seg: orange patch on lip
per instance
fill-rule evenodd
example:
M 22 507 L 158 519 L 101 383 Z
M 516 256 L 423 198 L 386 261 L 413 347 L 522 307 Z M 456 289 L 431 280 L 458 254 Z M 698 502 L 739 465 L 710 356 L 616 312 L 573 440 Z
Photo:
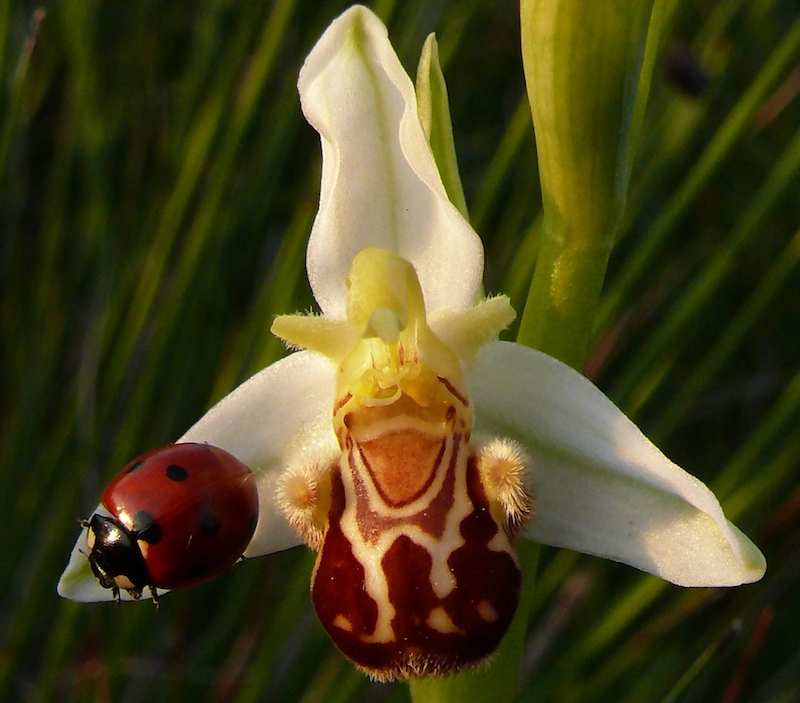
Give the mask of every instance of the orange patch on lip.
M 374 439 L 357 443 L 364 461 L 375 484 L 383 499 L 391 506 L 398 507 L 408 504 L 423 495 L 434 479 L 442 459 L 445 443 L 441 437 L 432 436 L 415 430 L 404 430 L 387 433 Z

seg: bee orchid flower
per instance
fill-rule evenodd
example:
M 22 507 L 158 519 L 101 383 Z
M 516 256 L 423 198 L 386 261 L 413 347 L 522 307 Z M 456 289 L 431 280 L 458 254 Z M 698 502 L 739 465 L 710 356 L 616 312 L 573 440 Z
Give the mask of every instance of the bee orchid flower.
M 308 279 L 322 314 L 277 317 L 272 330 L 296 351 L 244 382 L 208 412 L 178 441 L 207 443 L 231 453 L 256 473 L 260 503 L 259 522 L 244 556 L 255 557 L 305 543 L 319 552 L 311 594 L 322 624 L 342 651 L 370 675 L 382 680 L 447 673 L 485 660 L 497 646 L 512 619 L 522 585 L 513 543 L 521 537 L 622 562 L 682 586 L 731 586 L 758 580 L 766 570 L 763 556 L 748 538 L 728 521 L 708 487 L 668 460 L 604 394 L 575 370 L 536 350 L 496 338 L 515 316 L 507 297 L 481 298 L 483 255 L 479 237 L 448 199 L 418 115 L 414 88 L 390 45 L 385 27 L 368 9 L 354 6 L 331 24 L 305 62 L 298 81 L 303 111 L 321 137 L 323 159 L 320 204 L 307 249 Z M 59 586 L 63 596 L 85 601 L 110 599 L 86 567 L 85 546 L 80 540 Z

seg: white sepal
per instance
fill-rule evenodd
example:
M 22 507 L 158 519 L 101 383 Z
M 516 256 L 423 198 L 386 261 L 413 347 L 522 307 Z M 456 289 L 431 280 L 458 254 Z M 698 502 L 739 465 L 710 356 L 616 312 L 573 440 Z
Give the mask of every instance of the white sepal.
M 183 442 L 205 442 L 228 451 L 253 470 L 257 478 L 260 504 L 259 521 L 253 538 L 245 553 L 245 557 L 254 557 L 289 548 L 301 543 L 289 526 L 276 499 L 276 484 L 281 473 L 288 467 L 327 454 L 336 453 L 338 445 L 332 428 L 332 409 L 334 401 L 336 368 L 330 360 L 320 354 L 305 351 L 294 353 L 257 373 L 214 406 L 178 441 Z
M 525 535 L 539 542 L 620 561 L 682 586 L 733 586 L 758 580 L 765 573 L 765 558 L 752 542 L 725 518 L 717 499 L 704 484 L 667 459 L 607 397 L 584 377 L 553 358 L 515 343 L 494 342 L 486 346 L 469 380 L 475 406 L 477 428 L 481 433 L 510 437 L 522 443 L 532 457 L 536 512 Z
M 419 119 L 414 88 L 390 44 L 386 28 L 370 10 L 355 5 L 333 22 L 313 49 L 301 70 L 298 86 L 306 119 L 321 135 L 323 162 L 319 211 L 312 230 L 307 255 L 307 269 L 314 296 L 325 315 L 337 319 L 345 318 L 346 277 L 355 254 L 367 247 L 380 247 L 399 255 L 415 265 L 429 311 L 471 307 L 481 283 L 483 261 L 482 244 L 472 228 L 449 201 Z

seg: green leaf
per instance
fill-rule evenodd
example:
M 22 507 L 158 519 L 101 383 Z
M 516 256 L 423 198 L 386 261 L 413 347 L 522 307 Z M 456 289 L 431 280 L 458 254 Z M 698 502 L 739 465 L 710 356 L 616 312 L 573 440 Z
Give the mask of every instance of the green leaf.
M 423 128 L 430 144 L 448 197 L 466 219 L 470 219 L 459 173 L 445 80 L 439 61 L 438 46 L 435 36 L 432 32 L 427 38 L 422 50 L 416 76 L 416 93 L 419 113 Z

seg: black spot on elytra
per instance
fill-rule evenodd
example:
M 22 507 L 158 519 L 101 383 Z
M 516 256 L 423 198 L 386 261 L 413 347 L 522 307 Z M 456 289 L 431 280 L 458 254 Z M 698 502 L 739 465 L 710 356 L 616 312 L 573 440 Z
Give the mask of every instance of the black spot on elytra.
M 200 523 L 202 532 L 208 536 L 214 536 L 219 532 L 220 526 L 219 521 L 214 513 L 208 511 L 202 518 Z
M 184 468 L 180 466 L 175 464 L 170 464 L 166 469 L 166 474 L 169 479 L 176 482 L 182 482 L 188 478 L 188 471 Z
M 153 515 L 146 511 L 139 511 L 134 515 L 133 526 L 133 530 L 136 534 L 138 539 L 142 540 L 150 544 L 154 544 L 159 542 L 161 538 L 161 530 L 160 526 L 155 520 Z
M 147 511 L 141 510 L 134 515 L 133 521 L 132 530 L 138 533 L 144 531 L 156 523 L 153 515 Z
M 137 461 L 131 465 L 126 471 L 127 472 L 124 473 L 129 474 L 137 470 L 142 467 L 145 462 L 143 461 Z

